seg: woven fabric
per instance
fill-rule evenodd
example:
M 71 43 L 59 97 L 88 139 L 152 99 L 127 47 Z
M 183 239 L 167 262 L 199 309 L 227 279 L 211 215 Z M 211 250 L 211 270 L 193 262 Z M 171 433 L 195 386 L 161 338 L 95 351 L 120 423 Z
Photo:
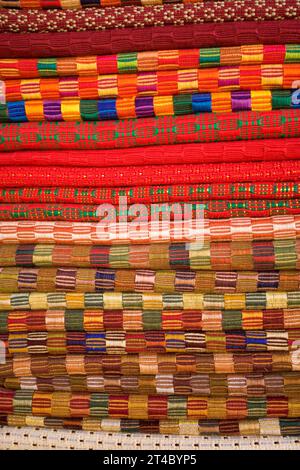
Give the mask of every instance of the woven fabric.
M 4 58 L 37 57 L 65 57 L 83 55 L 113 54 L 123 52 L 160 50 L 197 48 L 201 47 L 238 46 L 246 44 L 300 44 L 300 34 L 298 20 L 285 20 L 257 22 L 248 20 L 244 22 L 190 24 L 182 26 L 163 26 L 143 28 L 129 28 L 100 31 L 82 31 L 63 33 L 53 33 L 49 34 L 30 33 L 20 34 L 8 33 L 2 36 L 0 47 L 0 57 Z
M 127 5 L 155 5 L 169 3 L 193 3 L 197 0 L 124 0 L 102 0 L 47 0 L 0 0 L 0 7 L 3 8 L 38 9 L 50 9 L 54 8 L 69 9 L 76 9 L 87 8 L 92 6 L 107 7 L 112 6 L 117 7 L 121 6 L 125 3 Z
M 271 182 L 286 181 L 299 181 L 300 169 L 300 160 L 285 160 L 281 161 L 226 163 L 151 165 L 115 167 L 68 167 L 11 166 L 1 167 L 0 185 L 7 188 L 12 187 L 52 186 L 65 187 L 79 187 L 83 180 L 91 187 L 117 187 L 127 185 L 139 187 L 150 184 L 161 184 L 165 185 L 172 184 L 221 183 L 225 181 L 233 183 L 248 182 L 261 182 L 262 180 Z
M 39 188 L 35 187 L 25 188 L 0 188 L 0 199 L 1 203 L 63 203 L 98 204 L 105 203 L 116 205 L 120 202 L 120 196 L 126 197 L 128 204 L 141 203 L 152 203 L 167 202 L 188 201 L 191 199 L 203 202 L 209 200 L 219 199 L 224 200 L 234 198 L 239 201 L 255 199 L 269 199 L 280 200 L 291 199 L 300 197 L 300 185 L 296 182 L 265 182 L 255 183 L 226 183 L 204 184 L 185 184 L 158 186 L 124 187 L 118 188 L 95 188 L 47 187 Z M 294 155 L 297 155 L 297 150 L 300 146 L 296 145 Z M 6 153 L 11 165 L 10 157 L 11 153 Z M 286 141 L 278 140 L 284 144 Z
M 265 330 L 288 330 L 300 327 L 300 309 L 286 309 L 257 310 L 253 311 L 243 310 L 231 310 L 227 311 L 217 310 L 189 310 L 185 311 L 179 310 L 151 310 L 147 311 L 139 310 L 111 310 L 105 311 L 97 309 L 75 310 L 53 310 L 27 311 L 19 310 L 11 312 L 1 311 L 0 333 L 24 333 L 50 331 L 84 331 L 89 332 L 110 331 L 169 331 L 202 331 L 213 332 L 218 331 L 250 330 L 254 331 Z
M 93 418 L 71 419 L 44 417 L 40 417 L 29 415 L 13 415 L 0 416 L 0 423 L 5 425 L 22 427 L 25 426 L 31 426 L 45 428 L 57 428 L 92 431 L 101 431 L 105 432 L 159 434 L 200 436 L 205 435 L 236 436 L 262 436 L 266 435 L 275 436 L 296 436 L 300 435 L 300 423 L 298 419 L 269 418 L 234 420 L 208 420 L 204 421 L 190 420 L 151 420 L 101 419 Z
M 147 221 L 154 216 L 162 219 L 168 217 L 172 220 L 183 215 L 187 203 L 189 207 L 189 218 L 196 218 L 199 210 L 203 210 L 203 217 L 214 219 L 230 217 L 267 217 L 276 215 L 295 214 L 300 214 L 300 199 L 292 199 L 280 200 L 276 199 L 274 200 L 251 200 L 247 201 L 235 200 L 215 200 L 204 202 L 189 201 L 188 203 L 182 202 L 177 202 L 176 205 L 162 204 L 155 204 L 144 206 L 147 210 L 147 214 L 140 216 L 138 220 Z M 98 214 L 99 205 L 59 204 L 0 204 L 0 221 L 16 220 L 79 221 L 83 221 L 93 222 L 102 220 L 103 216 Z M 116 205 L 116 215 L 108 214 L 106 221 L 112 222 L 121 220 L 125 216 L 130 221 L 134 221 L 137 214 L 132 212 L 130 208 L 121 211 Z
M 232 374 L 228 375 L 188 374 L 183 375 L 179 374 L 162 375 L 140 377 L 136 376 L 110 377 L 92 376 L 67 376 L 58 378 L 52 377 L 47 378 L 33 377 L 7 378 L 0 382 L 3 388 L 14 390 L 30 390 L 48 392 L 62 391 L 79 392 L 105 392 L 115 394 L 137 394 L 186 395 L 198 395 L 214 397 L 259 397 L 273 397 L 277 396 L 288 397 L 298 397 L 300 392 L 300 372 L 296 373 L 280 373 L 267 375 L 261 374 L 236 375 Z
M 0 267 L 0 292 L 36 291 L 41 292 L 52 292 L 57 290 L 81 292 L 102 292 L 106 291 L 127 292 L 195 292 L 209 293 L 220 292 L 253 292 L 267 290 L 292 291 L 300 290 L 300 271 L 210 271 L 176 270 L 156 271 L 144 269 L 131 270 L 125 269 L 112 269 L 70 268 L 62 267 L 56 268 Z M 120 329 L 129 329 L 131 322 L 127 325 L 125 312 L 119 312 L 120 320 L 115 319 Z M 165 329 L 168 319 L 161 318 L 162 312 L 160 312 L 154 324 Z M 146 322 L 145 327 L 149 320 L 145 318 L 137 321 L 136 325 L 131 328 L 141 328 L 144 321 Z M 111 317 L 107 316 L 103 321 L 99 319 L 99 328 L 109 322 Z M 178 329 L 176 317 L 171 317 L 173 328 Z M 81 318 L 90 313 L 81 311 L 77 313 Z M 179 312 L 178 325 L 183 321 Z M 86 325 L 85 321 L 80 320 L 79 325 Z M 198 328 L 202 320 L 205 324 L 205 319 L 201 320 L 200 315 Z M 277 321 L 282 321 L 280 316 Z M 45 325 L 50 325 L 50 320 Z M 31 325 L 30 319 L 27 325 Z M 62 311 L 61 315 L 67 314 Z M 188 328 L 188 324 L 183 329 Z
M 300 64 L 275 64 L 229 66 L 223 67 L 213 67 L 205 69 L 192 68 L 179 70 L 164 70 L 154 71 L 150 70 L 151 64 L 148 71 L 136 73 L 118 73 L 95 75 L 95 70 L 92 74 L 75 77 L 74 76 L 9 80 L 2 82 L 2 91 L 0 95 L 0 100 L 10 102 L 24 100 L 54 100 L 79 98 L 83 100 L 92 99 L 117 97 L 122 98 L 129 98 L 135 96 L 163 96 L 202 92 L 215 92 L 236 90 L 291 89 L 300 75 Z M 217 95 L 212 95 L 212 109 L 218 104 Z M 251 98 L 256 96 L 256 94 L 251 94 Z M 300 62 L 300 45 L 299 47 L 299 58 Z M 172 105 L 176 108 L 176 102 Z
M 161 96 L 134 96 L 127 98 L 111 98 L 95 100 L 73 99 L 14 101 L 0 104 L 0 122 L 54 121 L 103 121 L 121 119 L 130 119 L 167 116 L 179 116 L 198 113 L 227 113 L 245 111 L 251 111 L 258 112 L 283 109 L 300 109 L 300 103 L 295 99 L 293 90 L 251 90 L 249 91 L 236 91 L 209 93 L 202 93 Z
M 2 414 L 18 413 L 25 415 L 31 412 L 34 416 L 73 417 L 123 418 L 138 419 L 239 419 L 247 418 L 284 417 L 296 418 L 299 414 L 300 398 L 268 397 L 255 397 L 251 398 L 237 397 L 223 398 L 219 397 L 189 396 L 184 395 L 177 397 L 170 395 L 140 395 L 136 394 L 118 395 L 113 395 L 97 393 L 55 392 L 10 391 L 1 389 L 0 394 L 0 403 Z
M 81 237 L 78 244 L 70 245 L 60 244 L 62 240 L 59 233 L 57 238 L 60 242 L 53 245 L 45 244 L 34 245 L 30 244 L 14 244 L 10 245 L 4 244 L 0 245 L 0 262 L 2 267 L 11 267 L 15 266 L 28 267 L 38 266 L 77 267 L 96 267 L 120 269 L 151 269 L 155 270 L 168 269 L 217 270 L 223 271 L 228 270 L 256 270 L 260 271 L 281 270 L 300 270 L 300 240 L 282 239 L 283 230 L 278 232 L 279 239 L 269 241 L 270 236 L 266 237 L 268 241 L 250 241 L 251 233 L 247 231 L 247 224 L 244 231 L 249 241 L 241 241 L 223 242 L 223 238 L 220 234 L 220 241 L 202 244 L 184 243 L 158 243 L 143 245 L 136 244 L 122 245 L 103 245 L 83 246 Z M 28 232 L 24 231 L 25 237 Z M 262 224 L 260 228 L 266 227 Z M 258 225 L 258 235 L 260 233 Z
M 201 354 L 189 353 L 172 353 L 164 354 L 151 352 L 125 355 L 121 354 L 108 355 L 99 353 L 92 355 L 70 354 L 65 356 L 16 354 L 12 357 L 7 357 L 5 364 L 0 364 L 0 377 L 25 377 L 40 376 L 44 377 L 55 376 L 59 377 L 63 376 L 94 375 L 106 376 L 117 375 L 128 375 L 137 376 L 141 375 L 172 374 L 202 373 L 211 374 L 226 374 L 235 373 L 240 374 L 259 373 L 300 372 L 298 351 L 288 352 L 275 352 L 239 353 L 233 351 L 229 353 L 205 353 Z
M 0 158 L 1 166 L 54 166 L 99 167 L 159 165 L 178 164 L 237 162 L 300 159 L 300 138 L 290 138 L 285 140 L 277 139 L 256 140 L 252 141 L 214 142 L 202 144 L 182 144 L 144 147 L 123 149 L 123 151 L 115 150 L 88 150 L 84 152 L 73 150 L 53 151 L 39 150 L 12 152 L 0 152 Z M 87 188 L 83 190 L 92 196 L 92 192 L 98 190 Z M 229 193 L 233 195 L 227 199 L 237 198 L 236 192 Z M 3 195 L 6 188 L 1 188 L 0 199 Z M 35 197 L 33 186 L 31 192 L 31 198 Z M 65 188 L 56 188 L 56 191 L 65 191 Z M 275 197 L 276 193 L 274 190 L 269 196 Z M 190 198 L 195 194 L 191 187 Z M 146 189 L 140 186 L 139 193 Z M 168 192 L 172 191 L 170 187 L 164 189 Z M 23 202 L 44 202 L 32 200 Z M 286 190 L 282 192 L 281 198 L 285 195 Z M 10 201 L 14 203 L 23 201 Z M 51 190 L 47 187 L 47 192 Z M 159 192 L 163 191 L 160 187 Z M 183 185 L 180 185 L 183 190 Z
M 219 293 L 209 294 L 189 292 L 179 293 L 140 293 L 108 292 L 100 293 L 56 292 L 44 293 L 38 292 L 0 293 L 0 311 L 24 310 L 59 309 L 86 309 L 90 308 L 108 310 L 120 309 L 131 310 L 147 310 L 151 311 L 162 310 L 213 310 L 217 309 L 230 310 L 240 309 L 248 310 L 300 308 L 300 291 L 290 292 L 264 291 L 262 292 L 234 293 Z M 95 334 L 95 343 L 99 338 L 99 349 L 101 349 L 101 341 L 106 336 Z M 288 339 L 285 332 L 281 332 L 283 341 Z M 83 334 L 83 338 L 89 340 L 89 336 Z M 151 333 L 149 333 L 149 339 L 151 344 Z M 293 346 L 291 342 L 287 341 L 289 346 Z M 262 331 L 262 339 L 266 333 Z M 192 344 L 193 333 L 190 336 Z M 119 334 L 116 334 L 116 343 Z M 41 338 L 47 338 L 43 334 Z M 119 336 L 123 338 L 122 332 Z M 108 348 L 110 347 L 108 338 Z M 122 350 L 122 341 L 120 345 Z M 178 346 L 180 347 L 180 340 Z
M 246 66 L 264 64 L 292 64 L 300 61 L 300 46 L 296 44 L 265 45 L 261 44 L 249 45 L 245 44 L 241 46 L 167 50 L 123 53 L 107 56 L 86 56 L 54 58 L 20 59 L 0 59 L 0 78 L 4 80 L 13 79 L 21 79 L 43 77 L 54 77 L 75 76 L 84 77 L 97 74 L 133 74 L 139 72 L 147 72 L 190 69 L 224 66 L 234 66 L 237 70 L 239 65 Z M 257 71 L 265 69 L 257 67 Z M 283 66 L 281 70 L 287 70 Z
M 193 258 L 190 268 L 197 264 L 196 255 L 200 254 L 203 247 L 200 242 L 222 242 L 235 241 L 249 242 L 259 240 L 275 240 L 280 247 L 280 239 L 283 245 L 288 244 L 293 253 L 297 245 L 295 239 L 300 238 L 300 215 L 295 215 L 258 218 L 203 219 L 200 224 L 193 220 L 184 227 L 181 222 L 166 222 L 162 221 L 140 224 L 137 231 L 135 225 L 129 223 L 105 224 L 101 230 L 102 225 L 98 223 L 86 222 L 53 222 L 49 221 L 33 222 L 29 221 L 5 222 L 0 222 L 0 245 L 24 243 L 29 244 L 40 243 L 47 243 L 46 247 L 41 247 L 41 253 L 48 248 L 50 256 L 53 249 L 68 257 L 72 251 L 58 246 L 54 248 L 53 243 L 60 245 L 98 245 L 98 247 L 81 247 L 82 254 L 86 254 L 85 262 L 90 263 L 90 254 L 96 263 L 104 262 L 106 268 L 110 262 L 115 262 L 114 255 L 126 260 L 126 266 L 131 267 L 130 262 L 137 263 L 137 267 L 147 267 L 149 253 L 153 254 L 157 251 L 172 251 L 172 247 L 168 247 L 167 243 L 176 241 L 173 248 L 176 253 L 176 246 L 183 251 L 185 259 Z M 29 246 L 29 252 L 35 255 L 34 260 L 39 261 L 38 251 L 40 246 Z M 179 242 L 188 240 L 189 244 L 185 245 Z M 165 250 L 160 246 L 165 242 Z M 17 248 L 11 248 L 13 254 Z M 154 241 L 151 248 L 150 241 Z M 159 265 L 154 269 L 160 269 Z M 205 250 L 208 246 L 204 244 Z
M 289 8 L 276 0 L 260 0 L 259 4 L 249 0 L 239 0 L 238 4 L 235 0 L 227 0 L 225 9 L 223 2 L 209 1 L 185 5 L 186 4 L 168 5 L 169 4 L 142 7 L 138 6 L 128 6 L 116 8 L 110 7 L 105 9 L 93 8 L 86 8 L 80 12 L 71 9 L 63 10 L 49 10 L 42 12 L 32 9 L 23 11 L 21 16 L 19 11 L 14 9 L 1 9 L 1 25 L 0 32 L 20 33 L 25 32 L 54 32 L 116 29 L 126 27 L 144 27 L 170 25 L 179 25 L 208 22 L 208 23 L 244 21 L 250 20 L 254 21 L 291 19 L 299 17 L 300 11 L 300 5 L 298 0 L 289 0 Z
M 119 121 L 69 122 L 65 123 L 47 122 L 32 123 L 0 124 L 1 139 L 0 144 L 0 151 L 23 150 L 64 149 L 106 149 L 136 147 L 148 145 L 156 145 L 182 143 L 231 141 L 236 140 L 251 140 L 267 138 L 287 138 L 300 136 L 300 110 L 281 110 L 266 112 L 248 112 L 219 114 L 209 113 L 173 117 L 169 116 Z M 80 178 L 80 186 L 83 182 L 83 178 Z M 37 185 L 35 181 L 30 186 Z

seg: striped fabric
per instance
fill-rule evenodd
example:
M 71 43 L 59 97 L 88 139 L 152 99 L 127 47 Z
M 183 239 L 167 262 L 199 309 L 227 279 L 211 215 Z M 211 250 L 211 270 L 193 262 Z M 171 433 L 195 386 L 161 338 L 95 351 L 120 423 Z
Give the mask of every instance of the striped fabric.
M 40 417 L 29 415 L 13 415 L 0 416 L 0 424 L 5 424 L 11 426 L 31 426 L 45 428 L 57 428 L 92 431 L 114 432 L 155 434 L 186 435 L 196 436 L 203 435 L 238 436 L 300 436 L 300 423 L 299 419 L 268 418 L 233 420 L 207 420 L 203 421 L 191 420 L 151 420 L 101 419 L 85 417 L 85 418 L 71 419 L 44 417 Z
M 0 0 L 0 7 L 3 8 L 37 9 L 50 9 L 54 8 L 61 9 L 76 9 L 87 8 L 92 6 L 107 7 L 112 6 L 116 7 L 124 5 L 122 0 L 49 0 Z M 125 5 L 157 5 L 171 3 L 194 3 L 196 0 L 126 0 Z
M 266 64 L 291 64 L 300 62 L 300 44 L 287 44 L 275 45 L 261 44 L 249 45 L 245 44 L 241 46 L 167 50 L 121 53 L 108 56 L 88 56 L 24 59 L 0 59 L 0 78 L 4 80 L 10 79 L 67 76 L 85 76 L 101 74 L 124 74 L 142 72 L 148 72 L 212 67 Z
M 214 242 L 266 240 L 292 240 L 300 238 L 300 215 L 291 215 L 260 218 L 204 219 L 200 224 L 190 220 L 185 227 L 187 231 L 183 230 L 182 222 L 151 223 L 141 224 L 138 232 L 134 224 L 104 224 L 104 229 L 109 228 L 109 232 L 104 231 L 102 226 L 96 223 L 60 222 L 43 221 L 39 222 L 24 221 L 10 222 L 0 222 L 0 244 L 14 244 L 24 242 L 28 244 L 43 243 L 94 245 L 101 243 L 105 244 L 148 243 L 152 241 L 165 243 L 174 241 L 179 242 L 188 239 L 192 250 L 199 249 L 199 245 L 190 243 L 194 240 L 209 242 Z M 132 250 L 131 246 L 126 252 Z M 181 232 L 176 231 L 181 228 Z
M 103 376 L 120 375 L 140 376 L 162 374 L 240 374 L 261 373 L 259 374 L 286 372 L 300 372 L 299 350 L 285 352 L 225 352 L 196 354 L 192 353 L 159 353 L 149 352 L 137 354 L 119 354 L 109 355 L 101 353 L 86 355 L 79 354 L 55 355 L 29 355 L 23 353 L 8 357 L 5 364 L 0 364 L 0 377 L 38 377 L 97 375 Z
M 180 335 L 184 331 L 218 331 L 251 330 L 255 331 L 264 330 L 287 330 L 300 328 L 300 308 L 261 310 L 171 310 L 105 310 L 89 308 L 84 310 L 80 309 L 67 310 L 63 309 L 41 310 L 32 310 L 1 311 L 0 316 L 0 333 L 39 332 L 50 331 L 57 332 L 65 331 L 69 332 L 80 331 L 90 332 L 111 331 L 124 331 L 128 332 L 145 331 L 179 331 Z
M 54 121 L 98 121 L 130 119 L 150 117 L 173 116 L 202 113 L 225 113 L 245 111 L 257 112 L 284 109 L 300 109 L 300 105 L 294 97 L 294 92 L 290 90 L 248 90 L 244 91 L 233 91 L 214 93 L 200 93 L 179 95 L 157 96 L 134 96 L 127 98 L 109 98 L 100 100 L 68 99 L 20 101 L 9 102 L 0 105 L 0 122 Z
M 57 78 L 33 78 L 2 81 L 2 94 L 0 91 L 0 102 L 40 100 L 54 100 L 79 98 L 83 100 L 113 97 L 124 98 L 129 98 L 133 96 L 163 96 L 201 92 L 215 92 L 237 90 L 282 89 L 291 89 L 300 75 L 300 63 L 290 64 L 273 64 L 228 66 L 218 68 L 214 67 L 205 69 L 192 68 L 171 71 L 165 70 L 103 75 L 85 75 L 76 77 L 68 76 Z M 218 107 L 218 97 L 211 105 Z M 174 110 L 176 115 L 176 102 L 174 102 Z M 300 60 L 300 45 L 299 47 L 299 62 Z
M 179 265 L 179 269 L 175 270 L 125 269 L 110 269 L 106 268 L 100 269 L 74 267 L 74 268 L 61 267 L 57 268 L 51 267 L 47 268 L 43 267 L 38 268 L 20 267 L 0 267 L 0 292 L 4 293 L 29 291 L 48 292 L 58 291 L 95 292 L 113 291 L 120 292 L 193 292 L 212 293 L 217 292 L 224 293 L 229 292 L 233 293 L 262 291 L 266 290 L 293 291 L 300 290 L 300 271 L 205 271 L 181 270 Z
M 0 390 L 0 405 L 3 415 L 14 413 L 23 415 L 32 414 L 36 416 L 67 418 L 72 417 L 118 418 L 141 419 L 232 419 L 276 417 L 287 418 L 296 418 L 299 414 L 300 398 L 270 397 L 237 397 L 207 397 L 201 396 L 145 395 L 132 394 L 120 395 L 111 395 L 103 393 L 49 392 L 16 391 Z
M 154 376 L 127 376 L 119 377 L 113 375 L 109 377 L 95 376 L 73 376 L 51 377 L 47 378 L 37 377 L 6 378 L 0 381 L 2 387 L 13 390 L 27 390 L 49 392 L 61 391 L 80 392 L 94 392 L 118 394 L 129 394 L 188 395 L 198 395 L 216 397 L 259 397 L 298 397 L 300 392 L 300 373 L 279 373 L 275 374 L 221 375 L 197 374 L 158 374 Z

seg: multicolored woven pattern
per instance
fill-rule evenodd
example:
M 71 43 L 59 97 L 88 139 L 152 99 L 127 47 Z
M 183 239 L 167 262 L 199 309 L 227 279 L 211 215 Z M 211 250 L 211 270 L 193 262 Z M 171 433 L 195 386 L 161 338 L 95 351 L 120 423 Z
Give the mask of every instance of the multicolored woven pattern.
M 253 292 L 267 290 L 292 291 L 300 290 L 300 271 L 207 271 L 179 270 L 158 270 L 154 271 L 149 269 L 106 269 L 80 268 L 76 267 L 72 268 L 61 267 L 57 268 L 33 268 L 23 267 L 0 267 L 0 292 L 6 293 L 27 291 L 50 292 L 56 291 L 93 292 L 115 291 L 120 292 L 200 292 L 204 293 L 223 292 Z M 2 262 L 5 256 L 1 251 Z M 83 315 L 84 311 L 78 314 Z M 125 329 L 129 328 L 123 325 Z
M 109 203 L 116 206 L 120 201 L 120 197 L 127 197 L 128 204 L 141 203 L 176 202 L 179 200 L 189 201 L 191 199 L 203 202 L 208 200 L 221 199 L 227 200 L 233 197 L 238 201 L 249 200 L 256 198 L 265 199 L 284 200 L 290 198 L 300 198 L 300 185 L 296 182 L 264 182 L 256 183 L 225 183 L 203 184 L 189 184 L 156 186 L 109 188 L 79 188 L 63 187 L 0 188 L 0 201 L 4 203 L 28 203 L 32 202 L 41 203 L 70 203 L 93 204 Z
M 300 109 L 285 109 L 276 111 L 260 112 L 247 112 L 218 114 L 212 113 L 202 113 L 194 115 L 176 116 L 164 116 L 157 118 L 146 118 L 133 120 L 81 122 L 46 122 L 32 123 L 0 124 L 1 139 L 0 144 L 0 151 L 22 150 L 67 149 L 110 149 L 181 143 L 230 141 L 239 140 L 250 140 L 268 138 L 287 138 L 300 136 Z
M 287 309 L 255 310 L 190 310 L 109 310 L 91 309 L 79 310 L 32 310 L 1 311 L 0 326 L 0 333 L 11 333 L 40 331 L 84 331 L 88 332 L 111 331 L 169 331 L 205 331 L 209 332 L 216 331 L 251 330 L 286 330 L 300 328 L 300 308 Z
M 264 64 L 296 64 L 300 61 L 300 44 L 275 44 L 271 45 L 261 44 L 249 45 L 245 44 L 240 46 L 190 49 L 163 50 L 123 53 L 107 56 L 86 56 L 53 58 L 21 59 L 0 59 L 0 78 L 4 80 L 21 78 L 77 76 L 86 76 L 98 74 L 133 74 L 139 72 L 147 72 L 203 68 L 222 66 L 229 66 Z
M 226 374 L 235 373 L 240 374 L 259 373 L 300 372 L 299 357 L 299 350 L 283 352 L 233 352 L 204 353 L 200 354 L 190 353 L 167 353 L 169 354 L 151 352 L 136 354 L 118 354 L 108 355 L 101 353 L 88 355 L 76 354 L 58 355 L 38 355 L 18 354 L 7 358 L 6 363 L 0 365 L 0 377 L 28 377 L 37 376 L 46 377 L 59 376 L 98 375 L 102 376 L 121 375 L 140 376 L 162 374 Z
M 129 98 L 110 98 L 99 100 L 70 99 L 46 100 L 16 101 L 0 104 L 0 122 L 52 121 L 101 121 L 121 119 L 131 119 L 158 116 L 178 116 L 199 113 L 226 113 L 244 111 L 266 111 L 282 109 L 300 109 L 300 103 L 294 98 L 294 94 L 299 95 L 298 91 L 286 90 L 253 90 L 249 91 L 237 91 L 213 93 L 201 93 L 165 96 L 133 96 Z
M 0 406 L 3 414 L 14 413 L 24 415 L 31 413 L 35 416 L 72 417 L 119 418 L 142 419 L 239 419 L 247 418 L 284 417 L 296 418 L 299 414 L 300 402 L 298 398 L 271 397 L 235 398 L 218 397 L 210 398 L 199 396 L 188 396 L 184 395 L 177 397 L 170 395 L 139 395 L 135 394 L 115 395 L 96 393 L 41 392 L 0 390 Z
M 79 430 L 128 433 L 133 433 L 183 435 L 199 436 L 204 435 L 237 436 L 296 436 L 300 435 L 300 423 L 298 419 L 269 418 L 233 420 L 207 420 L 203 421 L 191 420 L 146 420 L 106 419 L 88 418 L 62 418 L 40 417 L 29 415 L 12 415 L 0 416 L 0 423 L 11 426 L 32 426 L 42 428 L 58 428 Z
M 125 5 L 138 5 L 136 4 L 145 5 L 155 5 L 169 3 L 194 3 L 196 0 L 124 0 L 76 0 L 0 0 L 0 8 L 9 8 L 34 9 L 32 8 L 41 9 L 50 9 L 54 8 L 69 9 L 76 9 L 87 8 L 93 6 L 98 6 L 105 7 L 112 6 L 116 7 Z
M 77 392 L 98 392 L 134 394 L 189 395 L 198 395 L 216 397 L 235 397 L 239 396 L 246 397 L 297 397 L 300 392 L 300 373 L 279 373 L 275 374 L 222 375 L 196 374 L 174 375 L 158 374 L 154 376 L 128 376 L 118 377 L 113 375 L 109 377 L 93 376 L 63 376 L 59 378 L 53 377 L 46 378 L 36 377 L 6 378 L 0 381 L 1 385 L 5 388 L 13 390 L 30 390 L 48 392 L 64 391 Z
M 193 68 L 177 70 L 164 70 L 104 75 L 87 74 L 77 77 L 71 76 L 47 78 L 37 78 L 13 80 L 8 80 L 1 83 L 0 102 L 8 102 L 24 100 L 54 100 L 79 98 L 83 100 L 113 97 L 126 98 L 137 96 L 168 96 L 180 94 L 202 92 L 215 92 L 236 90 L 285 89 L 292 89 L 300 76 L 300 64 L 278 64 L 246 65 L 201 69 Z
M 201 244 L 197 243 L 164 243 L 117 245 L 110 246 L 106 245 L 60 244 L 15 244 L 0 244 L 0 262 L 2 267 L 20 266 L 25 267 L 41 266 L 76 267 L 97 267 L 117 269 L 151 269 L 155 270 L 168 269 L 217 270 L 221 271 L 244 270 L 270 271 L 275 270 L 300 270 L 300 240 L 288 239 L 268 240 L 268 235 L 266 241 L 260 240 L 252 241 L 246 240 L 227 242 L 214 242 Z M 97 285 L 106 288 L 108 281 L 104 273 L 98 275 Z M 60 235 L 57 240 L 63 241 Z M 29 234 L 25 230 L 24 235 Z
M 204 202 L 196 202 L 191 200 L 187 203 L 185 202 L 177 202 L 176 205 L 162 204 L 157 205 L 153 204 L 145 206 L 147 213 L 139 217 L 139 221 L 148 221 L 152 217 L 158 217 L 162 219 L 168 215 L 171 220 L 183 214 L 188 203 L 190 218 L 195 218 L 198 210 L 202 210 L 205 218 L 248 217 L 262 217 L 289 214 L 300 214 L 300 199 L 292 199 L 280 200 L 276 199 L 274 200 L 251 200 L 247 201 L 235 200 L 215 200 Z M 103 219 L 103 214 L 99 212 L 99 205 L 59 204 L 24 204 L 20 205 L 16 204 L 0 204 L 0 220 L 22 220 L 87 221 L 94 222 Z M 116 206 L 114 214 L 108 214 L 105 220 L 111 222 L 118 221 L 125 217 L 129 220 L 134 220 L 138 215 L 129 208 L 123 210 Z
M 226 0 L 226 9 L 223 2 L 215 1 L 207 1 L 198 3 L 170 5 L 166 4 L 162 6 L 158 5 L 143 7 L 139 6 L 111 7 L 100 9 L 96 7 L 86 8 L 79 12 L 75 10 L 69 9 L 62 11 L 57 9 L 41 12 L 35 9 L 25 10 L 21 13 L 16 9 L 1 9 L 1 27 L 0 32 L 20 33 L 25 32 L 50 32 L 102 30 L 108 29 L 129 28 L 171 25 L 179 25 L 208 22 L 208 23 L 244 21 L 280 20 L 298 18 L 300 13 L 299 0 L 289 0 L 289 8 L 276 0 L 260 0 L 258 4 L 250 0 L 239 0 L 238 4 L 235 0 Z

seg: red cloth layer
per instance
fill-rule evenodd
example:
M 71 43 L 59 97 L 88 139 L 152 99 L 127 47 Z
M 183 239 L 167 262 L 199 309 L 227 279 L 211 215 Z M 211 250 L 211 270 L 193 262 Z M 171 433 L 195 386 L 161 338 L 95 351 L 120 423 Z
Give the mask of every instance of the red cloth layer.
M 138 187 L 98 188 L 80 187 L 76 188 L 66 187 L 59 188 L 55 187 L 45 187 L 39 188 L 35 187 L 25 188 L 0 188 L 0 202 L 7 203 L 63 203 L 94 204 L 109 203 L 114 205 L 118 204 L 120 196 L 126 196 L 128 204 L 139 203 L 147 203 L 170 202 L 197 200 L 197 201 L 216 200 L 229 200 L 233 198 L 237 200 L 264 199 L 277 199 L 282 200 L 296 198 L 300 198 L 300 184 L 291 181 L 277 182 L 271 182 L 263 181 L 259 183 L 239 183 L 185 184 L 162 186 L 164 185 Z
M 152 145 L 191 143 L 196 142 L 211 142 L 296 137 L 300 137 L 300 109 L 294 110 L 283 110 L 260 112 L 244 112 L 219 114 L 207 113 L 179 116 L 164 116 L 157 118 L 147 118 L 112 121 L 62 122 L 29 122 L 13 124 L 0 123 L 0 151 L 24 150 L 67 149 L 110 149 L 147 146 Z
M 265 140 L 224 142 L 203 144 L 186 144 L 142 147 L 119 150 L 91 150 L 84 152 L 74 150 L 64 151 L 38 151 L 0 152 L 0 166 L 14 165 L 19 166 L 25 165 L 42 166 L 70 166 L 87 167 L 136 166 L 170 164 L 182 164 L 222 162 L 233 162 L 279 160 L 295 160 L 300 158 L 300 138 L 284 139 L 269 139 Z
M 101 54 L 113 54 L 121 52 L 178 49 L 201 47 L 233 46 L 247 44 L 277 44 L 300 43 L 300 29 L 298 20 L 282 20 L 280 21 L 272 21 L 256 22 L 252 21 L 220 24 L 192 24 L 181 26 L 172 26 L 140 28 L 129 28 L 101 31 L 57 33 L 34 33 L 22 34 L 6 33 L 1 35 L 0 48 L 0 58 L 37 57 L 56 57 Z
M 252 162 L 212 164 L 158 165 L 134 167 L 105 167 L 101 168 L 93 167 L 39 167 L 33 166 L 13 167 L 7 166 L 2 168 L 0 175 L 0 187 L 26 187 L 37 186 L 80 187 L 84 181 L 87 186 L 96 187 L 117 187 L 126 185 L 137 186 L 161 184 L 163 185 L 174 184 L 213 183 L 234 182 L 289 181 L 299 181 L 300 175 L 300 160 L 287 161 Z

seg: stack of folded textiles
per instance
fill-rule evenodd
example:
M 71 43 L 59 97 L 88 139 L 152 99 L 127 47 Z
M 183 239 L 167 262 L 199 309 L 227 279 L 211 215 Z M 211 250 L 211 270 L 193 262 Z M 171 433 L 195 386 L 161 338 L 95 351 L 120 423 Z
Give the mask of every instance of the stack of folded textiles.
M 2 351 L 0 370 L 0 423 L 15 426 L 35 426 L 103 431 L 198 435 L 300 435 L 300 93 L 300 0 L 159 1 L 155 0 L 0 0 L 0 336 Z M 179 230 L 182 213 L 190 233 Z

